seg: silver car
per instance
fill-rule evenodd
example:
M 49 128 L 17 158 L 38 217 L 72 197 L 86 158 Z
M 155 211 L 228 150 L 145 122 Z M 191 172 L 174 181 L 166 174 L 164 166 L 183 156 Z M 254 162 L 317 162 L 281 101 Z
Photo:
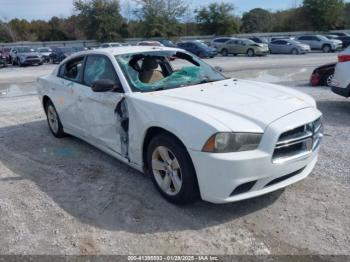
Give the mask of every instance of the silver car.
M 304 54 L 310 52 L 311 50 L 310 46 L 306 44 L 303 44 L 297 41 L 290 39 L 279 39 L 281 40 L 276 40 L 269 43 L 269 49 L 271 53 L 278 54 L 296 54 L 294 55 L 300 54 Z
M 25 46 L 22 46 L 18 47 L 13 47 L 10 54 L 12 59 L 12 64 L 15 65 L 21 66 L 37 64 L 38 65 L 42 65 L 44 61 L 43 56 L 32 48 Z
M 219 37 L 214 39 L 210 42 L 210 46 L 217 49 L 217 50 L 221 50 L 223 45 L 228 41 L 232 39 L 232 37 Z
M 324 36 L 320 35 L 304 35 L 296 38 L 296 40 L 302 43 L 307 44 L 311 47 L 311 49 L 317 50 L 321 50 L 326 53 L 331 52 L 337 51 L 342 49 L 342 41 L 339 40 L 329 39 Z

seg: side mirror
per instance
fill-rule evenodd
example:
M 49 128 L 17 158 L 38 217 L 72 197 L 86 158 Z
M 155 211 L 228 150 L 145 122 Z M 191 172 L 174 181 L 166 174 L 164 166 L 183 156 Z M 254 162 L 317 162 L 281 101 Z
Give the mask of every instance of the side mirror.
M 95 81 L 92 85 L 92 87 L 91 87 L 94 92 L 105 92 L 112 91 L 119 92 L 123 92 L 123 91 L 122 87 L 116 84 L 115 83 L 115 82 L 109 79 L 102 79 Z

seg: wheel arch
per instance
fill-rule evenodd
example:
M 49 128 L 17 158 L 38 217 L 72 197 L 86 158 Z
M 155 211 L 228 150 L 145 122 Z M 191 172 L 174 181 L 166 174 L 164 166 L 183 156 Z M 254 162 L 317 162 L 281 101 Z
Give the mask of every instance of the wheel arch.
M 142 149 L 142 158 L 145 170 L 148 170 L 147 161 L 147 149 L 152 139 L 158 135 L 162 134 L 166 134 L 172 137 L 184 147 L 187 152 L 193 166 L 193 162 L 191 157 L 187 149 L 187 148 L 180 138 L 172 132 L 164 128 L 156 126 L 151 126 L 153 127 L 150 127 L 146 130 L 145 135 L 143 140 Z
M 45 95 L 44 95 L 42 99 L 42 105 L 45 111 L 46 112 L 45 108 L 46 109 L 47 102 L 48 103 L 49 101 L 53 102 L 52 101 L 49 96 Z

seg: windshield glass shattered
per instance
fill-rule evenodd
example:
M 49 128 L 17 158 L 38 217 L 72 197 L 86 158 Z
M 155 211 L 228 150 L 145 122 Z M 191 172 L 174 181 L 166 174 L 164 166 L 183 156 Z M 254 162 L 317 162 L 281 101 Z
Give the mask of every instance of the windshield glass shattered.
M 169 89 L 211 82 L 224 80 L 225 78 L 222 74 L 214 69 L 210 66 L 199 59 L 185 52 L 173 51 L 154 51 L 152 52 L 137 53 L 118 55 L 116 56 L 116 60 L 122 69 L 133 91 L 140 92 L 146 92 Z

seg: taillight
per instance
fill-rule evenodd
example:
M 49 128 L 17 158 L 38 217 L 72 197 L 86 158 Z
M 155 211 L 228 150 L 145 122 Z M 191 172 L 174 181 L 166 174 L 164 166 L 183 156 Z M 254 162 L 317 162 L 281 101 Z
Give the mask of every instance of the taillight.
M 338 60 L 340 63 L 343 62 L 349 62 L 350 60 L 350 55 L 349 55 L 342 54 L 338 55 Z

